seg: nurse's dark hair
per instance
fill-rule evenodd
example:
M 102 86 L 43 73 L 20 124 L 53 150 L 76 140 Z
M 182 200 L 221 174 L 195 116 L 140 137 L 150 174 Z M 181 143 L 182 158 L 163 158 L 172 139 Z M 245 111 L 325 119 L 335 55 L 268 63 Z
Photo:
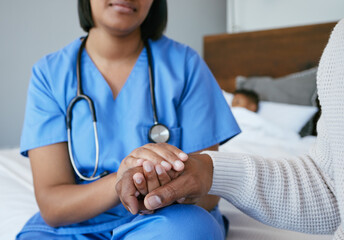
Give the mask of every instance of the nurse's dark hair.
M 154 40 L 159 39 L 162 35 L 166 27 L 167 23 L 167 4 L 166 0 L 153 0 L 151 8 L 145 20 L 141 25 L 141 34 L 143 41 L 149 38 Z M 78 9 L 79 21 L 81 26 L 84 31 L 88 32 L 94 25 L 90 4 L 90 0 L 78 0 Z

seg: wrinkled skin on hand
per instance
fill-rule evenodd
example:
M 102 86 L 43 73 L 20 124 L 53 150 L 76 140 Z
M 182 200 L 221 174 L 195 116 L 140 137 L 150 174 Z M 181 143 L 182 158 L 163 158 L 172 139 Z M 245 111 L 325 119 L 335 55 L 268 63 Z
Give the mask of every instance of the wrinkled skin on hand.
M 195 155 L 190 155 L 188 160 L 184 162 L 185 166 L 183 171 L 174 173 L 170 180 L 163 183 L 159 179 L 158 174 L 153 169 L 149 172 L 145 171 L 142 167 L 130 169 L 123 176 L 116 186 L 116 190 L 123 204 L 131 213 L 135 214 L 139 212 L 148 213 L 150 212 L 146 210 L 153 210 L 167 206 L 177 202 L 185 204 L 193 204 L 199 201 L 199 199 L 207 194 L 212 184 L 213 167 L 211 158 L 205 154 L 193 154 Z M 138 191 L 138 185 L 142 185 L 147 186 L 145 190 L 148 194 L 146 196 Z M 142 178 L 142 182 L 139 184 L 135 183 L 135 174 L 140 174 Z M 145 166 L 146 162 L 143 163 Z
M 116 190 L 122 203 L 131 213 L 135 214 L 146 209 L 144 206 L 143 201 L 144 196 L 158 187 L 164 185 L 177 177 L 184 168 L 184 162 L 188 159 L 188 155 L 187 155 L 179 149 L 171 145 L 164 143 L 157 144 L 148 144 L 136 149 L 132 152 L 122 161 L 117 173 L 116 182 Z
M 193 155 L 190 155 L 188 160 L 185 164 L 185 167 L 181 174 L 174 179 L 170 182 L 161 187 L 157 188 L 151 192 L 145 197 L 144 202 L 145 207 L 150 210 L 154 210 L 162 207 L 167 206 L 177 201 L 184 204 L 193 204 L 197 202 L 200 198 L 204 196 L 208 193 L 210 189 L 212 184 L 213 170 L 213 164 L 211 159 L 209 155 L 203 154 L 197 154 Z

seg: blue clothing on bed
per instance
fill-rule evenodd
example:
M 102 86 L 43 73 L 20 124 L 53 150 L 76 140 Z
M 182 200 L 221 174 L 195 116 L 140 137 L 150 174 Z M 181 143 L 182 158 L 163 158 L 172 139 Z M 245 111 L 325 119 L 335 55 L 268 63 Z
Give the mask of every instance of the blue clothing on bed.
M 239 128 L 213 76 L 204 62 L 195 51 L 166 37 L 163 37 L 156 41 L 150 41 L 154 63 L 156 105 L 159 122 L 167 126 L 172 133 L 168 143 L 178 147 L 188 154 L 228 140 L 240 132 Z M 153 115 L 149 85 L 148 61 L 146 49 L 143 49 L 128 79 L 115 99 L 109 86 L 84 49 L 81 60 L 83 90 L 94 102 L 96 112 L 100 152 L 98 174 L 105 171 L 116 172 L 122 160 L 133 150 L 149 142 L 148 133 L 153 123 Z M 67 141 L 67 134 L 65 118 L 68 104 L 77 93 L 76 67 L 77 53 L 82 41 L 79 38 L 61 50 L 43 58 L 34 66 L 28 94 L 25 118 L 21 142 L 21 153 L 26 157 L 28 150 L 46 145 Z M 171 232 L 169 237 L 182 235 L 192 225 L 203 223 L 201 226 L 192 226 L 203 235 L 199 239 L 216 234 L 217 228 L 211 223 L 215 218 L 222 225 L 222 218 L 216 207 L 211 215 L 197 206 L 174 205 L 147 216 L 133 216 L 120 205 L 86 222 L 55 228 L 46 225 L 39 213 L 29 220 L 17 239 L 28 239 L 39 234 L 63 235 L 67 239 L 67 235 L 74 235 L 74 239 L 111 239 L 111 235 L 118 236 L 113 239 L 121 239 L 125 236 L 134 236 L 136 231 L 144 231 L 148 229 L 146 234 L 161 234 L 165 220 L 172 221 L 167 224 L 171 229 L 174 221 L 179 231 Z M 81 173 L 89 176 L 93 170 L 95 161 L 95 148 L 91 114 L 85 101 L 76 104 L 73 110 L 72 130 L 73 148 L 76 165 Z M 183 228 L 182 222 L 191 221 Z M 202 226 L 207 226 L 208 236 Z M 95 237 L 99 234 L 105 238 Z

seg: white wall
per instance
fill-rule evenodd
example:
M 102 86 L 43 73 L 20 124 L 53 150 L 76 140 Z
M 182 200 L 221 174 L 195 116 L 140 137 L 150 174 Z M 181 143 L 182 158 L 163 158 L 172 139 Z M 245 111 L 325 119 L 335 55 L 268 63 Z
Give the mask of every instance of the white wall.
M 20 137 L 25 108 L 26 94 L 31 72 L 32 65 L 39 59 L 46 54 L 59 49 L 80 36 L 84 34 L 79 26 L 76 6 L 78 1 L 66 0 L 51 1 L 45 0 L 24 0 L 8 1 L 2 0 L 0 4 L 0 64 L 1 68 L 0 75 L 0 148 L 18 146 Z M 169 10 L 169 22 L 166 34 L 170 37 L 189 45 L 202 54 L 202 36 L 206 34 L 226 32 L 226 0 L 168 0 Z
M 168 0 L 169 14 L 169 20 L 166 35 L 174 39 L 187 44 L 197 50 L 201 56 L 203 53 L 203 36 L 206 35 L 226 32 L 226 0 Z
M 0 62 L 1 69 L 0 76 L 0 147 L 19 146 L 19 142 L 24 114 L 26 98 L 26 94 L 33 64 L 43 56 L 62 47 L 77 37 L 82 33 L 78 23 L 76 1 L 66 0 L 51 1 L 43 0 L 18 0 L 16 1 L 0 1 Z
M 227 31 L 232 33 L 232 25 L 233 23 L 231 13 L 233 13 L 232 2 L 234 1 L 235 9 L 235 13 L 234 11 L 235 18 L 234 22 L 236 26 L 235 31 L 248 31 L 266 29 L 302 25 L 334 21 L 344 18 L 344 0 L 264 0 L 227 0 Z

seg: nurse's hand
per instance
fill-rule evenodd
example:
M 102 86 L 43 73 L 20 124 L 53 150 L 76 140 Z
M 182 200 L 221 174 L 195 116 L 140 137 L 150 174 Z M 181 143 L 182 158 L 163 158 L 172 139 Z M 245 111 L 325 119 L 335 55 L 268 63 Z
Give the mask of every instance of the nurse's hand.
M 154 165 L 159 165 L 163 167 L 167 171 L 173 170 L 178 172 L 184 170 L 184 162 L 188 159 L 188 155 L 176 147 L 172 145 L 165 143 L 158 143 L 156 144 L 150 143 L 136 149 L 131 152 L 127 157 L 123 159 L 117 172 L 117 176 L 121 176 L 127 170 L 133 167 L 141 166 L 145 160 L 149 161 Z
M 141 200 L 149 192 L 160 186 L 165 184 L 171 180 L 171 178 L 175 178 L 184 168 L 184 162 L 188 159 L 188 155 L 183 152 L 179 149 L 171 145 L 164 143 L 157 144 L 148 144 L 136 149 L 127 156 L 122 162 L 117 172 L 116 183 L 116 190 L 124 206 L 135 215 L 140 210 L 145 209 L 142 201 L 136 199 L 141 196 Z
M 213 164 L 209 155 L 205 154 L 194 154 L 196 155 L 191 155 L 187 162 L 185 162 L 185 169 L 181 172 L 174 178 L 170 179 L 166 171 L 161 174 L 155 173 L 161 170 L 153 169 L 153 165 L 151 165 L 147 168 L 146 164 L 152 164 L 148 162 L 143 163 L 144 168 L 136 169 L 131 169 L 127 171 L 125 176 L 121 182 L 115 186 L 117 191 L 123 204 L 131 213 L 136 214 L 139 212 L 146 213 L 172 204 L 176 202 L 186 204 L 195 204 L 208 193 L 212 184 L 213 172 Z M 142 191 L 143 193 L 148 192 L 148 193 L 145 197 L 145 193 L 141 195 L 138 190 Z M 141 200 L 144 196 L 144 202 Z
M 116 178 L 116 191 L 124 207 L 133 214 L 137 214 L 140 210 L 144 210 L 146 209 L 143 203 L 142 197 L 139 198 L 140 193 L 138 191 L 135 186 L 133 179 L 134 174 L 141 173 L 142 175 L 143 171 L 143 169 L 140 165 L 139 167 L 130 168 L 122 174 L 122 176 Z
M 142 196 L 144 196 L 155 189 L 166 184 L 179 175 L 178 171 L 173 173 L 174 172 L 169 171 L 169 173 L 166 172 L 164 168 L 160 165 L 159 164 L 154 166 L 150 161 L 147 161 L 143 162 L 143 174 L 142 172 L 138 172 L 133 175 L 133 180 L 136 188 Z
M 154 212 L 146 209 L 143 202 L 144 196 L 148 193 L 161 186 L 171 181 L 171 179 L 169 175 L 161 165 L 154 166 L 150 161 L 146 161 L 143 163 L 143 167 L 138 166 L 138 167 L 131 168 L 124 172 L 121 177 L 117 177 L 116 190 L 119 197 L 121 201 L 125 208 L 133 214 L 141 213 L 145 214 Z M 173 175 L 177 176 L 178 174 Z

